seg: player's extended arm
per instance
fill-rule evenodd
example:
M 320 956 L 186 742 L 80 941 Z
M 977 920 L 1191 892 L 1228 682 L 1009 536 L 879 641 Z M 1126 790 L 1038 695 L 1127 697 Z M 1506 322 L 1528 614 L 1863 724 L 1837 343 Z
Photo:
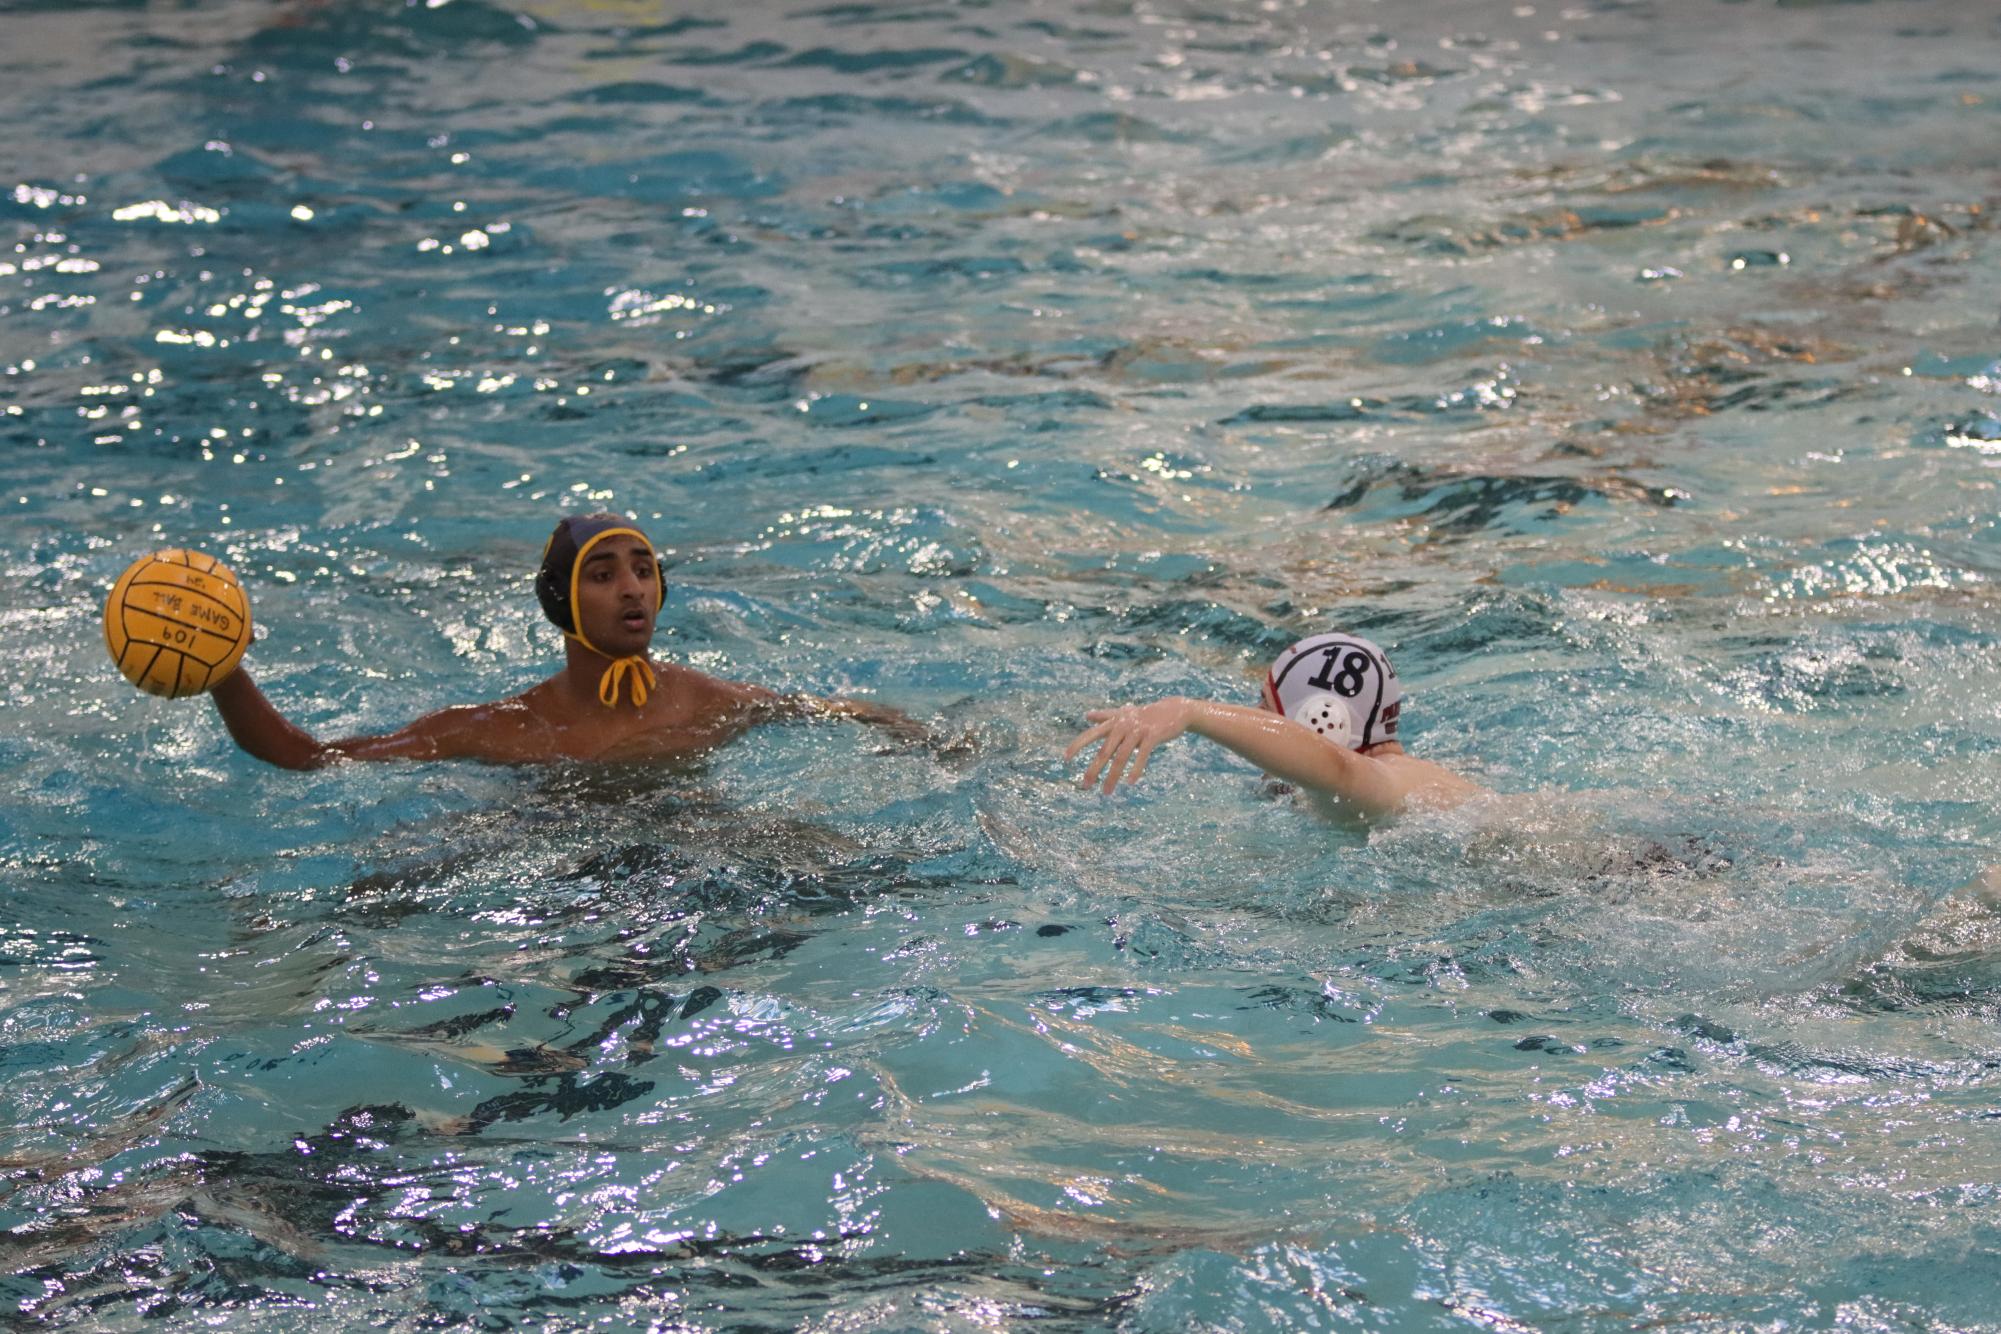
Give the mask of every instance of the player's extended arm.
M 1376 763 L 1324 740 L 1294 721 L 1264 710 L 1172 696 L 1148 705 L 1090 711 L 1085 718 L 1095 724 L 1073 740 L 1065 754 L 1066 763 L 1094 742 L 1102 744 L 1081 781 L 1087 786 L 1103 776 L 1102 791 L 1111 793 L 1129 762 L 1128 784 L 1138 780 L 1156 746 L 1191 730 L 1226 747 L 1276 778 L 1333 796 L 1370 815 L 1394 814 L 1400 807 L 1405 793 Z
M 318 768 L 342 757 L 283 716 L 267 699 L 251 677 L 247 668 L 239 667 L 209 691 L 225 726 L 241 748 L 252 756 L 280 767 L 300 770 Z
M 921 742 L 931 740 L 931 733 L 925 725 L 894 708 L 852 698 L 815 696 L 807 694 L 784 695 L 759 687 L 733 683 L 745 698 L 766 710 L 771 718 L 811 720 L 825 718 L 847 719 L 877 727 L 901 740 Z
M 478 744 L 480 707 L 453 708 L 430 714 L 392 733 L 321 742 L 283 716 L 262 693 L 245 669 L 240 667 L 209 691 L 231 736 L 248 754 L 277 766 L 297 770 L 315 769 L 346 759 L 379 760 L 401 759 L 418 760 L 489 756 Z

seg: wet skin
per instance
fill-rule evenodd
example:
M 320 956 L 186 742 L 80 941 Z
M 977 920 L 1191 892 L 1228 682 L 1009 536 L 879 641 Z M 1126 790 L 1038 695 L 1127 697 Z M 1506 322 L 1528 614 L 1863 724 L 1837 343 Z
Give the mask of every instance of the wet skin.
M 1262 706 L 1254 708 L 1171 696 L 1146 705 L 1090 711 L 1085 718 L 1091 725 L 1071 742 L 1065 754 L 1066 763 L 1094 744 L 1099 748 L 1080 781 L 1087 787 L 1102 778 L 1102 791 L 1110 795 L 1123 774 L 1128 785 L 1138 781 L 1156 747 L 1188 731 L 1209 738 L 1251 761 L 1270 775 L 1296 785 L 1326 813 L 1343 819 L 1386 820 L 1415 809 L 1451 807 L 1485 792 L 1480 786 L 1434 763 L 1409 756 L 1398 742 L 1381 742 L 1357 752 L 1327 742 L 1307 728 Z
M 622 693 L 611 707 L 600 700 L 600 680 L 613 659 L 648 654 L 658 618 L 660 585 L 651 546 L 637 537 L 614 535 L 593 546 L 577 580 L 575 613 L 582 637 L 566 636 L 563 669 L 521 694 L 504 700 L 439 709 L 391 733 L 321 742 L 282 716 L 241 667 L 210 692 L 227 728 L 245 751 L 280 767 L 306 769 L 347 760 L 429 760 L 461 758 L 497 763 L 677 761 L 697 757 L 733 739 L 759 723 L 783 718 L 838 717 L 876 724 L 906 738 L 923 739 L 926 729 L 896 710 L 859 701 L 782 694 L 759 686 L 716 678 L 686 667 L 646 657 L 656 680 L 642 705 Z

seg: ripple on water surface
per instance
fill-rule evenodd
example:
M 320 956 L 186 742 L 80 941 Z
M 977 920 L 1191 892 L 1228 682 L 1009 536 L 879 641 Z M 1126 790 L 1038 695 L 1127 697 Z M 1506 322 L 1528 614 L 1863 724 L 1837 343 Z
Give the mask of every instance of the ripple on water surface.
M 0 404 L 8 770 L 0 811 L 0 1175 L 6 1300 L 43 1323 L 774 1327 L 1606 1326 L 1984 1328 L 1997 1304 L 1989 1206 L 1997 975 L 1995 806 L 1996 346 L 1989 166 L 1997 76 L 1965 54 L 2001 36 L 1973 7 L 1704 5 L 1696 16 L 1631 6 L 1042 12 L 1031 6 L 237 5 L 11 8 L 0 95 L 17 147 L 0 203 Z M 258 605 L 254 671 L 287 713 L 321 735 L 388 729 L 437 704 L 519 692 L 552 661 L 527 578 L 554 512 L 629 511 L 664 547 L 663 649 L 717 675 L 890 702 L 936 722 L 934 748 L 830 724 L 766 731 L 686 770 L 535 773 L 429 764 L 284 775 L 241 757 L 204 705 L 141 698 L 106 670 L 96 605 L 136 553 L 197 544 L 230 562 Z M 1272 652 L 1333 621 L 1384 643 L 1404 673 L 1407 741 L 1500 795 L 1374 833 L 1329 827 L 1214 746 L 1176 741 L 1119 797 L 1079 793 L 1055 758 L 1088 707 L 1177 693 L 1250 701 Z

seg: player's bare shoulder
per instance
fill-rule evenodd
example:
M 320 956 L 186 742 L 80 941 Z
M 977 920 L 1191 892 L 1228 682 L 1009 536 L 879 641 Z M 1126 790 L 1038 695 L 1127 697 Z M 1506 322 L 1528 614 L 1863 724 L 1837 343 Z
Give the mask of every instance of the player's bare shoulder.
M 712 726 L 751 718 L 769 710 L 782 698 L 776 692 L 751 684 L 720 678 L 680 664 L 658 664 L 661 699 L 672 706 L 666 711 L 665 719 L 680 725 Z
M 561 728 L 525 694 L 505 699 L 450 708 L 433 715 L 442 755 L 483 760 L 494 763 L 531 763 L 548 758 L 552 750 L 562 752 Z
M 1376 761 L 1387 768 L 1399 793 L 1400 805 L 1409 810 L 1441 809 L 1457 805 L 1487 792 L 1480 785 L 1434 762 L 1402 753 L 1380 756 Z

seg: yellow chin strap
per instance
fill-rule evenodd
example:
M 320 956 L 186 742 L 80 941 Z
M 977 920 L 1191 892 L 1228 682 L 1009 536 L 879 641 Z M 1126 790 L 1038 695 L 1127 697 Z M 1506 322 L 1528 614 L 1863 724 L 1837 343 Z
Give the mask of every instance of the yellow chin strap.
M 637 708 L 644 705 L 652 688 L 657 684 L 657 678 L 644 654 L 612 659 L 601 676 L 599 686 L 599 698 L 607 708 L 617 707 L 621 685 L 629 685 L 632 704 Z M 598 651 L 578 634 L 577 639 L 594 652 Z
M 599 680 L 599 698 L 606 708 L 616 708 L 622 686 L 629 685 L 633 707 L 643 706 L 658 680 L 644 653 L 612 659 Z M 577 552 L 571 567 L 569 608 L 572 623 L 579 627 L 574 631 L 565 631 L 567 636 L 602 657 L 611 657 L 594 645 L 582 634 L 578 603 L 580 579 L 586 555 L 597 542 L 615 535 L 629 535 L 647 541 L 644 534 L 633 528 L 609 528 L 593 536 Z

